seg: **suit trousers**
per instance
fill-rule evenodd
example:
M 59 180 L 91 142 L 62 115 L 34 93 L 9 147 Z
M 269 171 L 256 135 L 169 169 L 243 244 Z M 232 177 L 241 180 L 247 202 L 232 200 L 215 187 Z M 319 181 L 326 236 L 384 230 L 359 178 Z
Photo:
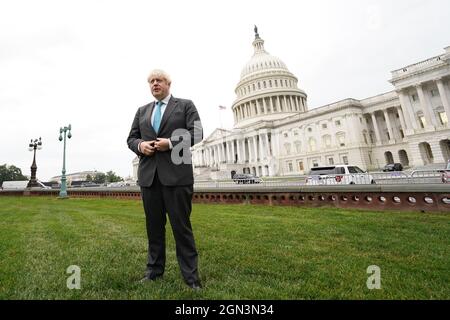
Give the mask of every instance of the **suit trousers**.
M 141 194 L 143 201 L 146 219 L 146 225 L 148 240 L 148 251 L 147 274 L 151 277 L 158 277 L 164 274 L 166 258 L 165 237 L 166 213 L 168 214 L 176 245 L 176 255 L 181 272 L 185 282 L 189 284 L 199 281 L 198 268 L 198 256 L 191 224 L 190 217 L 192 206 L 193 186 L 166 186 L 162 185 L 156 171 L 152 185 L 149 187 L 141 187 Z

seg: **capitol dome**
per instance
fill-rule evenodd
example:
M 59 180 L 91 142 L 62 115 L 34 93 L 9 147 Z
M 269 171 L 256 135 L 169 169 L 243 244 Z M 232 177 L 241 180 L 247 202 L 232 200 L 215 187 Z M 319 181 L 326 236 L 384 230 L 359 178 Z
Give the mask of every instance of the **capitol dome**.
M 241 80 L 248 76 L 254 75 L 255 73 L 262 72 L 269 70 L 280 71 L 285 71 L 289 72 L 284 62 L 280 59 L 267 53 L 264 49 L 256 51 L 256 52 L 247 64 L 243 67 L 241 74 Z M 261 39 L 261 40 L 263 44 L 263 40 Z
M 306 93 L 298 88 L 298 80 L 288 69 L 285 63 L 277 57 L 270 55 L 264 48 L 264 40 L 260 38 L 255 25 L 255 40 L 253 41 L 254 53 L 242 70 L 240 80 L 235 90 L 237 97 L 232 107 L 234 115 L 235 127 L 246 126 L 260 120 L 275 120 L 287 117 L 298 113 L 307 111 L 306 101 L 307 97 Z

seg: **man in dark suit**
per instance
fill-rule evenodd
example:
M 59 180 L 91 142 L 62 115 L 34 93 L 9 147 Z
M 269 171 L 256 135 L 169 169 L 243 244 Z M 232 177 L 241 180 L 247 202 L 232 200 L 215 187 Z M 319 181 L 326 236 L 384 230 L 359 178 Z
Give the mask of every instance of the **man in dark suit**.
M 138 179 L 145 212 L 148 241 L 148 258 L 147 269 L 143 281 L 152 280 L 162 277 L 165 269 L 166 254 L 165 249 L 165 235 L 166 213 L 168 214 L 176 244 L 176 254 L 182 275 L 187 285 L 195 290 L 202 287 L 198 272 L 198 256 L 190 220 L 192 206 L 193 184 L 194 183 L 190 147 L 199 142 L 203 139 L 202 128 L 198 113 L 192 101 L 173 97 L 170 93 L 171 80 L 169 75 L 161 70 L 155 70 L 150 73 L 148 80 L 152 94 L 156 100 L 138 109 L 133 122 L 127 141 L 129 148 L 139 156 Z

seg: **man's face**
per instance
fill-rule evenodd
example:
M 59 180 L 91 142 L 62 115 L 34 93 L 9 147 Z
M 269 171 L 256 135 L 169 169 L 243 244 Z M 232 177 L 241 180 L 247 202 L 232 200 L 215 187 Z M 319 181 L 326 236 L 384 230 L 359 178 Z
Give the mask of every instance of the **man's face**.
M 168 96 L 169 94 L 170 89 L 170 85 L 165 78 L 158 76 L 152 76 L 149 81 L 150 87 L 152 94 L 157 100 L 161 100 Z

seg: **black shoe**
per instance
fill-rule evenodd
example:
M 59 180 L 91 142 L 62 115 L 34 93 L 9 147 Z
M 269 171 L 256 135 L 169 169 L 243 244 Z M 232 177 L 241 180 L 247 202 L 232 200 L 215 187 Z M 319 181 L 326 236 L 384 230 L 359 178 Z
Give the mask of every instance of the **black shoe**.
M 196 282 L 186 284 L 192 289 L 195 290 L 195 291 L 203 289 L 202 288 L 202 286 L 200 281 L 196 281 Z
M 139 282 L 142 283 L 144 283 L 148 281 L 155 281 L 162 278 L 162 275 L 157 276 L 151 275 L 146 274 Z

